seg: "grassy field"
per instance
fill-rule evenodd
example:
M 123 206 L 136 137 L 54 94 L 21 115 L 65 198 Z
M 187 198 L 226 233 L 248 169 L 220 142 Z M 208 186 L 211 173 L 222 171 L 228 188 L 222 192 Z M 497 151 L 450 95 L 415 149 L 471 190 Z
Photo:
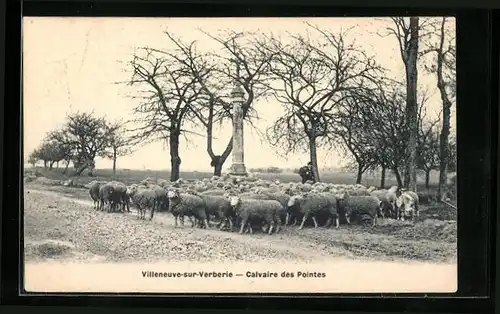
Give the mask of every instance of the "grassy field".
M 424 261 L 435 263 L 456 263 L 457 246 L 456 241 L 456 211 L 439 204 L 421 206 L 421 216 L 415 224 L 387 219 L 380 220 L 374 228 L 343 226 L 339 229 L 309 228 L 300 231 L 295 227 L 286 227 L 278 234 L 269 236 L 261 233 L 241 235 L 236 233 L 190 228 L 189 223 L 185 227 L 175 228 L 170 213 L 158 213 L 152 221 L 138 221 L 134 210 L 131 214 L 107 213 L 94 210 L 87 189 L 44 184 L 37 180 L 25 183 L 24 214 L 25 255 L 27 263 L 45 260 L 95 260 L 112 262 L 169 260 L 174 261 L 255 261 L 296 262 L 328 260 L 340 257 L 365 260 Z M 117 179 L 126 183 L 137 182 L 148 177 L 156 177 L 150 172 L 135 171 L 129 173 L 119 172 Z M 98 170 L 94 177 L 82 177 L 76 180 L 83 184 L 98 179 L 110 180 L 111 172 Z M 323 175 L 325 182 L 350 183 L 346 176 L 336 173 L 329 176 Z M 46 171 L 42 169 L 38 173 L 52 179 L 63 180 L 68 178 L 57 171 Z M 296 174 L 265 175 L 261 178 L 296 181 Z M 186 179 L 207 177 L 211 174 L 192 173 L 181 176 Z M 168 178 L 168 173 L 160 173 L 157 178 Z

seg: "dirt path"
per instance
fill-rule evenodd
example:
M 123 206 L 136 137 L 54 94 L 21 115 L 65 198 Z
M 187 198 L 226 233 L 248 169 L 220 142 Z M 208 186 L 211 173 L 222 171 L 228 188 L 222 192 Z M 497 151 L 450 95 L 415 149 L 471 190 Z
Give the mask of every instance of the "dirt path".
M 278 251 L 283 255 L 296 256 L 300 256 L 302 260 L 308 260 L 321 261 L 333 258 L 331 252 L 326 252 L 319 250 L 317 245 L 313 242 L 288 234 L 280 234 L 273 236 L 269 236 L 265 234 L 241 235 L 237 233 L 226 232 L 215 229 L 208 230 L 202 229 L 190 229 L 188 221 L 185 227 L 174 228 L 174 219 L 171 215 L 164 213 L 156 213 L 152 221 L 146 221 L 163 229 L 178 230 L 188 228 L 201 236 L 209 236 L 215 238 L 219 238 L 221 243 L 229 241 L 238 243 L 254 250 L 266 250 L 270 249 Z M 81 205 L 86 207 L 93 208 L 93 202 L 88 200 L 83 200 L 61 195 L 55 192 L 31 189 L 26 189 L 26 193 L 29 193 L 54 197 L 64 201 Z M 136 210 L 131 207 L 131 212 L 117 214 L 130 218 L 137 219 L 138 214 Z M 141 225 L 145 221 L 136 221 Z M 292 240 L 294 245 L 289 245 Z M 115 214 L 109 214 L 114 216 Z

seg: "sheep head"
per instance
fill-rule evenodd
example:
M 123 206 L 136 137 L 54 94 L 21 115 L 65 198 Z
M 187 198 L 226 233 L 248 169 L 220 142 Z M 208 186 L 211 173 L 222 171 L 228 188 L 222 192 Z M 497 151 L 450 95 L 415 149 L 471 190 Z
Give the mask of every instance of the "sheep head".
M 297 202 L 299 200 L 303 198 L 302 196 L 298 195 L 294 195 L 293 197 L 292 195 L 288 201 L 287 206 L 290 207 L 294 206 Z
M 170 199 L 172 199 L 179 198 L 180 196 L 180 195 L 177 191 L 171 190 L 170 189 L 167 193 L 167 197 Z
M 231 206 L 236 207 L 240 202 L 240 198 L 237 196 L 231 196 L 230 198 L 230 202 Z

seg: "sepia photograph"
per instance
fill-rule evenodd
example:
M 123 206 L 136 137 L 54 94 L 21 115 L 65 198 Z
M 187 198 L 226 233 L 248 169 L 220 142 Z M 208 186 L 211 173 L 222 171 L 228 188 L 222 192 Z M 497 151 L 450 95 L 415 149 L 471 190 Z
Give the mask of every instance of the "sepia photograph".
M 24 291 L 29 292 L 175 293 L 417 293 L 456 292 L 457 288 L 457 196 L 455 17 L 410 17 L 250 18 L 23 17 L 22 32 L 23 191 L 22 222 Z

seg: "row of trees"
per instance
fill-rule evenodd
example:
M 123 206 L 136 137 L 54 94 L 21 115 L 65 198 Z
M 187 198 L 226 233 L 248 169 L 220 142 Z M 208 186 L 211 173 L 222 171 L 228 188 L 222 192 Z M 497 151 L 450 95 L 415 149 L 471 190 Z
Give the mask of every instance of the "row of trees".
M 131 153 L 132 149 L 129 138 L 127 138 L 125 124 L 121 122 L 109 122 L 105 118 L 96 116 L 92 113 L 83 113 L 77 112 L 68 116 L 64 125 L 60 128 L 52 131 L 48 133 L 40 145 L 35 150 L 31 152 L 27 161 L 33 165 L 42 160 L 45 167 L 52 168 L 55 163 L 58 167 L 60 162 L 64 162 L 65 166 L 64 172 L 66 173 L 71 162 L 72 162 L 76 176 L 87 170 L 91 176 L 95 165 L 96 156 L 113 160 L 113 173 L 116 174 L 116 166 L 117 158 Z
M 179 178 L 181 159 L 179 151 L 182 139 L 189 140 L 188 135 L 206 136 L 206 151 L 215 175 L 220 175 L 224 164 L 232 151 L 232 138 L 228 138 L 224 151 L 214 152 L 213 145 L 213 127 L 232 118 L 230 92 L 236 81 L 245 90 L 243 117 L 251 128 L 259 116 L 253 105 L 260 99 L 269 98 L 278 103 L 285 113 L 264 132 L 268 142 L 284 155 L 298 151 L 310 153 L 315 179 L 321 181 L 317 163 L 317 147 L 340 149 L 357 168 L 357 181 L 361 183 L 363 172 L 377 168 L 382 170 L 381 186 L 384 184 L 386 170 L 393 171 L 400 185 L 416 190 L 416 171 L 418 167 L 428 173 L 438 167 L 440 172 L 440 188 L 444 186 L 455 148 L 454 141 L 450 141 L 450 115 L 455 93 L 455 53 L 454 38 L 447 30 L 447 18 L 406 18 L 394 18 L 379 36 L 391 36 L 397 40 L 406 74 L 404 80 L 389 78 L 385 69 L 376 62 L 375 58 L 349 40 L 346 31 L 335 33 L 309 25 L 307 35 L 288 34 L 282 38 L 270 34 L 227 31 L 218 35 L 201 32 L 220 47 L 217 53 L 199 51 L 196 41 L 184 42 L 167 31 L 166 36 L 168 51 L 146 46 L 137 50 L 128 64 L 131 74 L 130 80 L 124 83 L 134 87 L 137 105 L 134 109 L 134 118 L 129 124 L 130 139 L 123 137 L 125 130 L 124 124 L 107 122 L 90 114 L 71 115 L 63 128 L 50 133 L 40 147 L 30 156 L 30 160 L 43 160 L 49 167 L 60 161 L 73 162 L 77 174 L 93 169 L 96 157 L 116 158 L 130 152 L 130 147 L 155 141 L 164 141 L 169 147 L 172 181 Z M 425 94 L 417 91 L 418 64 L 435 75 L 442 102 L 442 108 L 439 120 L 429 118 L 425 112 Z
M 140 48 L 129 63 L 132 75 L 129 85 L 138 86 L 136 118 L 133 122 L 141 126 L 133 130 L 135 143 L 159 140 L 168 142 L 171 159 L 171 180 L 178 179 L 181 160 L 179 150 L 181 136 L 203 129 L 207 139 L 206 150 L 215 175 L 220 175 L 222 167 L 232 149 L 232 139 L 228 138 L 226 148 L 219 154 L 213 151 L 213 126 L 231 118 L 230 88 L 237 81 L 246 92 L 246 100 L 243 106 L 243 116 L 249 125 L 259 117 L 253 106 L 258 99 L 271 98 L 280 104 L 285 113 L 266 132 L 267 140 L 283 154 L 300 151 L 309 152 L 315 178 L 320 181 L 316 151 L 319 146 L 340 148 L 354 161 L 358 169 L 358 182 L 366 170 L 376 167 L 394 172 L 400 185 L 416 190 L 416 170 L 419 165 L 424 169 L 435 168 L 438 161 L 440 173 L 440 187 L 444 186 L 450 158 L 450 112 L 455 92 L 455 50 L 453 34 L 447 33 L 447 18 L 393 18 L 390 25 L 379 36 L 393 36 L 398 43 L 406 74 L 404 80 L 388 79 L 385 69 L 362 49 L 347 40 L 347 32 L 333 33 L 308 24 L 308 29 L 317 36 L 290 34 L 283 39 L 270 34 L 241 33 L 229 31 L 220 35 L 204 34 L 220 46 L 220 52 L 199 52 L 196 41 L 184 43 L 167 31 L 166 38 L 171 49 L 165 50 L 148 47 Z M 427 71 L 435 74 L 442 102 L 441 123 L 438 154 L 429 153 L 428 146 L 436 137 L 436 122 L 428 119 L 422 110 L 425 100 L 417 94 L 418 65 L 423 62 Z

